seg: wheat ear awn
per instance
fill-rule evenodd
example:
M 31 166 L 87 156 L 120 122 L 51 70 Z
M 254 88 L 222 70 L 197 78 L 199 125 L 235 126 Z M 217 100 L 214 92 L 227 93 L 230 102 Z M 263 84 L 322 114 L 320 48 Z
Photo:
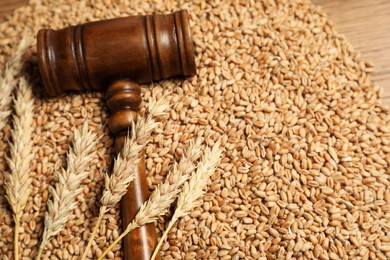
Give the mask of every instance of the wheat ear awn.
M 31 45 L 33 40 L 31 36 L 25 36 L 20 42 L 14 53 L 6 63 L 2 77 L 0 79 L 0 131 L 7 124 L 7 120 L 11 113 L 10 105 L 12 100 L 11 96 L 14 89 L 17 81 L 16 77 L 20 72 L 22 68 L 23 63 L 22 61 L 22 57 L 26 51 Z
M 157 100 L 153 97 L 149 100 L 148 117 L 139 117 L 136 123 L 133 123 L 131 128 L 133 130 L 125 140 L 123 149 L 118 155 L 115 160 L 112 174 L 105 174 L 105 185 L 101 201 L 102 205 L 99 210 L 99 216 L 93 230 L 81 259 L 84 260 L 86 258 L 98 229 L 105 213 L 119 202 L 123 196 L 127 191 L 129 184 L 134 180 L 135 174 L 134 170 L 137 166 L 140 160 L 139 155 L 147 143 L 153 130 L 159 125 L 157 118 L 165 114 L 165 111 L 169 106 L 165 98 Z
M 13 117 L 13 127 L 11 134 L 13 143 L 9 142 L 10 148 L 10 156 L 7 160 L 10 172 L 5 174 L 4 185 L 7 199 L 12 209 L 15 223 L 14 242 L 14 260 L 18 259 L 19 251 L 18 241 L 20 222 L 21 217 L 29 196 L 32 190 L 32 180 L 29 176 L 30 170 L 30 164 L 33 158 L 31 138 L 33 127 L 33 113 L 34 101 L 32 95 L 32 90 L 24 77 L 20 77 L 19 83 L 14 100 L 14 105 L 15 113 Z
M 53 198 L 47 202 L 48 208 L 45 215 L 43 236 L 36 259 L 40 259 L 43 250 L 52 237 L 59 233 L 63 228 L 64 224 L 68 221 L 71 212 L 76 206 L 76 198 L 82 190 L 81 185 L 82 180 L 87 177 L 88 173 L 87 168 L 89 163 L 95 156 L 96 152 L 95 148 L 97 140 L 96 134 L 94 134 L 90 131 L 88 129 L 87 123 L 84 123 L 81 130 L 75 130 L 74 133 L 73 148 L 67 153 L 67 169 L 61 169 L 58 175 L 58 181 L 55 185 L 50 187 L 50 193 Z
M 194 161 L 198 159 L 200 154 L 200 149 L 195 143 L 191 143 L 189 150 L 182 158 L 179 163 L 174 165 L 173 170 L 169 173 L 167 178 L 164 183 L 159 185 L 152 193 L 147 201 L 143 204 L 132 222 L 127 226 L 125 230 L 102 254 L 98 259 L 101 260 L 116 244 L 120 242 L 123 237 L 133 230 L 139 227 L 155 221 L 159 217 L 167 214 L 171 205 L 175 200 L 180 192 L 182 186 L 189 178 L 190 173 L 195 170 L 195 166 Z
M 204 155 L 203 154 L 202 159 L 197 168 L 197 170 L 184 185 L 181 193 L 178 197 L 177 205 L 174 213 L 168 226 L 155 249 L 153 254 L 151 260 L 155 259 L 163 242 L 166 238 L 169 232 L 173 225 L 178 219 L 187 215 L 197 206 L 199 206 L 200 202 L 199 199 L 203 196 L 205 192 L 204 188 L 206 187 L 208 179 L 213 175 L 220 159 L 221 155 L 221 151 L 219 146 L 219 142 L 217 142 L 212 149 L 206 148 Z

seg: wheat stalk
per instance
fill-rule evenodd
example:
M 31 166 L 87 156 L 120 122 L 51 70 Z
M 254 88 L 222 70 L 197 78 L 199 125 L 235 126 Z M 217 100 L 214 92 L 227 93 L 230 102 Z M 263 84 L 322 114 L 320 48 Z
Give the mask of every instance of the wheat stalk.
M 139 155 L 146 145 L 152 132 L 158 125 L 157 118 L 165 114 L 165 111 L 169 106 L 165 98 L 162 98 L 157 101 L 153 96 L 149 101 L 148 116 L 146 117 L 139 117 L 136 123 L 132 123 L 131 134 L 125 138 L 124 146 L 122 150 L 115 160 L 112 174 L 105 174 L 105 186 L 101 200 L 102 205 L 99 210 L 99 216 L 97 222 L 96 222 L 86 248 L 82 256 L 82 260 L 86 259 L 86 258 L 104 215 L 107 211 L 116 205 L 127 191 L 129 184 L 134 180 L 135 174 L 135 170 L 140 160 Z
M 25 78 L 21 76 L 14 100 L 14 105 L 15 113 L 13 117 L 13 129 L 11 132 L 13 143 L 9 142 L 10 148 L 10 156 L 7 160 L 10 171 L 10 173 L 3 175 L 5 176 L 4 185 L 7 199 L 13 211 L 15 224 L 14 241 L 14 259 L 18 259 L 19 251 L 18 241 L 20 222 L 21 217 L 29 196 L 32 190 L 31 184 L 32 180 L 29 176 L 30 170 L 30 164 L 33 158 L 31 138 L 33 127 L 33 114 L 34 102 L 31 89 Z
M 0 131 L 1 131 L 6 124 L 11 112 L 10 103 L 11 105 L 12 98 L 11 96 L 16 84 L 14 83 L 17 81 L 16 77 L 20 72 L 23 66 L 22 57 L 28 48 L 31 46 L 33 39 L 31 36 L 25 36 L 20 42 L 18 46 L 11 57 L 5 64 L 3 75 L 0 79 Z
M 214 173 L 220 159 L 221 155 L 221 151 L 219 146 L 219 142 L 217 142 L 212 149 L 208 148 L 207 147 L 201 161 L 198 166 L 196 171 L 191 177 L 184 185 L 181 193 L 178 197 L 177 205 L 174 213 L 168 226 L 155 249 L 153 254 L 151 260 L 155 259 L 163 242 L 166 238 L 169 232 L 173 225 L 178 219 L 187 215 L 196 207 L 200 205 L 200 199 L 205 193 L 204 189 L 207 184 L 208 180 Z
M 199 156 L 200 149 L 192 143 L 187 154 L 183 156 L 179 163 L 174 166 L 164 183 L 160 185 L 153 191 L 148 200 L 143 204 L 133 220 L 126 228 L 124 232 L 106 249 L 98 259 L 101 260 L 116 244 L 120 242 L 123 237 L 133 230 L 137 228 L 157 220 L 157 217 L 162 216 L 167 214 L 171 205 L 177 197 L 181 190 L 181 186 L 189 179 L 189 174 L 195 170 L 195 166 L 194 162 Z
M 53 198 L 47 202 L 48 209 L 45 215 L 44 225 L 45 226 L 42 239 L 36 259 L 40 259 L 43 250 L 52 237 L 59 233 L 63 228 L 65 223 L 69 220 L 71 211 L 76 207 L 76 197 L 81 193 L 82 189 L 80 186 L 83 179 L 87 177 L 89 171 L 86 171 L 88 164 L 96 154 L 95 146 L 97 141 L 96 133 L 94 134 L 90 131 L 88 129 L 87 123 L 84 123 L 81 130 L 75 130 L 74 135 L 73 148 L 68 152 L 67 159 L 67 169 L 61 169 L 61 171 L 58 175 L 58 181 L 55 185 L 50 187 L 50 193 Z

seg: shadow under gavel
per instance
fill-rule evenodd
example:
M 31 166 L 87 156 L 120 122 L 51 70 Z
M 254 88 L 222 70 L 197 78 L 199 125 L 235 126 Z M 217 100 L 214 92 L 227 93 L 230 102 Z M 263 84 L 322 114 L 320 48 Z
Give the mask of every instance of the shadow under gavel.
M 132 121 L 136 119 L 141 100 L 141 90 L 138 83 L 148 83 L 176 76 L 192 76 L 196 74 L 196 69 L 194 53 L 190 32 L 188 14 L 185 9 L 171 14 L 163 15 L 134 16 L 94 22 L 69 27 L 59 30 L 41 29 L 38 34 L 38 49 L 39 65 L 46 93 L 51 96 L 55 96 L 67 91 L 100 90 L 106 91 L 107 104 L 112 113 L 109 120 L 110 131 L 115 135 L 115 143 L 116 151 L 120 152 Z M 142 153 L 140 162 L 137 168 L 135 180 L 130 185 L 127 193 L 121 201 L 122 220 L 124 228 L 132 220 L 145 200 L 149 198 L 149 190 L 146 180 L 144 154 Z M 143 260 L 150 259 L 156 244 L 156 238 L 155 227 L 153 223 L 135 230 L 126 236 L 123 243 L 124 260 Z

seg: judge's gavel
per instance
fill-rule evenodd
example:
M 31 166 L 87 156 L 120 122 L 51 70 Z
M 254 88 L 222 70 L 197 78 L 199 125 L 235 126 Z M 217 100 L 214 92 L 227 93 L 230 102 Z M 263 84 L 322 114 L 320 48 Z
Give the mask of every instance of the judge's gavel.
M 38 34 L 38 47 L 39 65 L 45 90 L 49 96 L 56 96 L 66 91 L 77 90 L 105 90 L 108 105 L 112 113 L 109 120 L 110 131 L 115 135 L 115 145 L 117 153 L 121 150 L 132 120 L 136 120 L 138 108 L 141 102 L 140 87 L 137 83 L 147 83 L 176 76 L 192 76 L 196 74 L 194 51 L 190 34 L 188 13 L 185 9 L 168 15 L 159 15 L 135 16 L 87 23 L 82 25 L 72 26 L 59 30 L 41 29 Z M 130 186 L 127 193 L 122 199 L 122 218 L 124 228 L 131 221 L 144 201 L 148 199 L 149 195 L 145 172 L 144 152 L 137 168 L 136 177 Z M 154 224 L 150 224 L 133 231 L 124 238 L 124 260 L 135 260 L 150 259 L 156 244 L 156 236 Z

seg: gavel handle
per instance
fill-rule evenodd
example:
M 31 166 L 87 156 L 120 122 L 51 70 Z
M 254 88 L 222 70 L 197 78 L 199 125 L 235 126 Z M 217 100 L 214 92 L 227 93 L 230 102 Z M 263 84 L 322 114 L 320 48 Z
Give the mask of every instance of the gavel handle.
M 122 198 L 121 204 L 122 220 L 122 225 L 124 229 L 133 219 L 141 206 L 149 197 L 149 192 L 146 177 L 144 151 L 140 152 L 140 161 L 136 168 L 135 177 L 134 181 L 129 186 L 128 191 Z M 156 246 L 157 239 L 156 238 L 155 225 L 152 223 L 136 229 L 123 238 L 123 254 L 125 260 L 149 260 L 151 257 Z
M 112 113 L 109 122 L 109 126 L 112 133 L 116 135 L 115 144 L 117 154 L 122 150 L 126 136 L 132 121 L 136 119 L 139 106 L 141 102 L 140 87 L 137 83 L 126 80 L 119 80 L 110 85 L 106 92 L 107 103 Z M 146 178 L 145 161 L 145 155 L 143 150 L 139 155 L 140 159 L 139 164 L 135 166 L 135 178 L 128 188 L 128 192 L 122 197 L 121 205 L 122 219 L 122 226 L 124 230 L 131 221 L 132 221 L 142 205 L 149 197 L 149 191 Z M 157 240 L 154 223 L 151 223 L 134 230 L 124 237 L 123 246 L 124 260 L 150 260 L 156 245 Z

